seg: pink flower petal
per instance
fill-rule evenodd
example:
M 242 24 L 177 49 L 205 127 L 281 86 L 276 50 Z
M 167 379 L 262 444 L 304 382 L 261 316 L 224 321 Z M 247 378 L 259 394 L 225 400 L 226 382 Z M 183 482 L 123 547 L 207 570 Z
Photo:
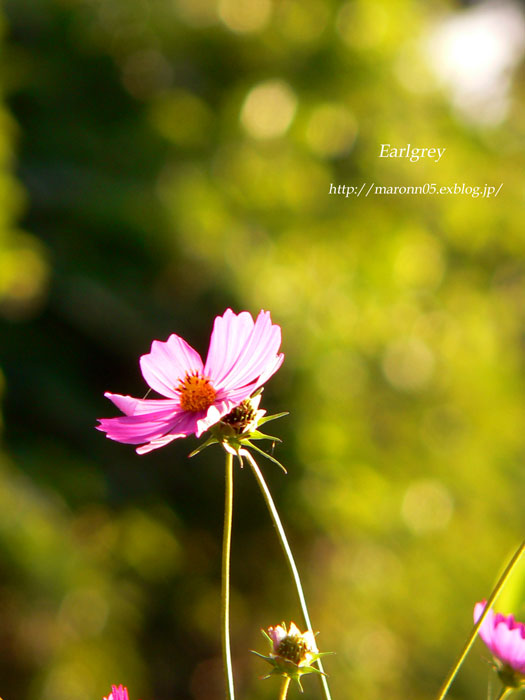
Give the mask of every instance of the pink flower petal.
M 188 373 L 201 373 L 203 368 L 202 361 L 198 353 L 183 339 L 173 333 L 166 342 L 153 341 L 150 353 L 142 356 L 139 360 L 143 376 L 150 387 L 162 395 L 175 399 L 178 395 L 176 390 L 179 383 Z
M 509 629 L 508 625 L 504 622 L 500 622 L 495 628 L 492 643 L 492 649 L 494 654 L 504 662 L 515 668 L 516 657 L 519 653 L 522 642 L 521 636 L 518 630 Z
M 479 630 L 479 634 L 493 655 L 503 663 L 509 666 L 519 673 L 525 673 L 525 626 L 520 622 L 516 622 L 512 615 L 506 616 L 489 610 Z M 478 620 L 487 602 L 483 601 L 474 607 L 474 621 Z
M 107 433 L 107 438 L 128 444 L 139 444 L 149 442 L 170 433 L 175 433 L 183 437 L 195 431 L 196 421 L 193 414 L 182 413 L 172 408 L 168 408 L 154 412 L 142 414 L 105 419 L 100 419 L 100 425 L 96 428 Z
M 303 634 L 303 638 L 305 641 L 309 650 L 313 652 L 317 652 L 318 650 L 317 648 L 315 636 L 313 632 L 309 630 L 308 630 Z
M 209 407 L 205 415 L 200 414 L 197 423 L 196 437 L 198 438 L 213 425 L 215 425 L 221 418 L 229 413 L 239 403 L 231 400 L 221 401 Z
M 127 415 L 134 415 L 152 413 L 164 408 L 171 408 L 174 410 L 180 410 L 180 404 L 178 399 L 150 400 L 142 399 L 137 399 L 130 396 L 124 396 L 107 392 L 103 395 L 112 401 L 121 411 Z
M 480 628 L 479 633 L 484 642 L 490 647 L 492 640 L 494 625 L 493 626 L 494 612 L 489 610 Z M 477 603 L 474 610 L 474 622 L 476 623 L 481 615 L 485 607 L 485 601 Z
M 281 626 L 282 625 L 278 625 L 274 627 L 270 627 L 267 631 L 268 636 L 272 639 L 273 643 L 274 652 L 276 653 L 279 646 L 282 641 L 286 638 L 287 634 L 286 629 Z
M 112 690 L 108 697 L 104 697 L 103 700 L 129 700 L 128 695 L 128 691 L 126 687 L 120 686 L 112 686 Z
M 283 354 L 276 356 L 274 363 L 268 366 L 266 371 L 254 381 L 237 389 L 233 389 L 226 391 L 217 392 L 219 397 L 224 394 L 237 405 L 266 383 L 266 382 L 280 367 L 284 359 L 284 355 Z
M 236 357 L 230 356 L 231 364 L 229 371 L 216 378 L 215 373 L 215 365 L 211 363 L 209 369 L 216 389 L 228 392 L 247 386 L 261 386 L 260 378 L 262 374 L 267 378 L 277 370 L 279 365 L 276 361 L 277 352 L 281 342 L 281 331 L 279 326 L 272 324 L 269 312 L 261 311 L 250 334 L 246 337 L 243 345 L 235 347 L 238 352 Z M 271 366 L 274 371 L 268 371 Z
M 163 447 L 168 444 L 174 440 L 186 437 L 189 433 L 179 433 L 177 434 L 171 433 L 161 437 L 153 439 L 152 441 L 144 445 L 142 445 L 136 448 L 136 453 L 142 455 Z
M 213 330 L 211 335 L 209 348 L 204 371 L 205 376 L 211 377 L 215 386 L 220 386 L 224 378 L 228 374 L 240 355 L 254 327 L 254 322 L 249 312 L 242 312 L 236 316 L 231 309 L 227 309 L 222 317 L 216 317 Z

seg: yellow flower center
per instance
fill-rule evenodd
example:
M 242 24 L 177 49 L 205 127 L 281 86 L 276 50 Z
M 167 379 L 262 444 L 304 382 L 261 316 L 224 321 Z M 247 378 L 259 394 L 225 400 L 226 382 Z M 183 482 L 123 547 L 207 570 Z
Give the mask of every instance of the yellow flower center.
M 189 412 L 198 412 L 203 411 L 210 407 L 215 401 L 216 392 L 210 383 L 209 379 L 198 375 L 197 373 L 191 374 L 186 373 L 185 379 L 181 379 L 177 389 L 180 393 L 180 405 L 183 410 Z

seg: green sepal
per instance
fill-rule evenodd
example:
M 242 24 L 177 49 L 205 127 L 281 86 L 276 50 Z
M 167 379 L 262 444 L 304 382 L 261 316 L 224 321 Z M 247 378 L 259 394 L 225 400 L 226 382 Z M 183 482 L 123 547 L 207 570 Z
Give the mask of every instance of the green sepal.
M 315 673 L 319 675 L 323 675 L 326 676 L 325 672 L 321 672 L 318 668 L 311 666 L 301 666 L 300 669 L 300 674 L 298 675 L 306 675 L 311 673 Z
M 289 415 L 289 412 L 282 412 L 280 413 L 266 416 L 262 417 L 259 421 L 259 425 L 262 425 L 267 422 Z
M 262 678 L 265 679 L 273 675 L 284 676 L 296 681 L 302 693 L 301 676 L 313 673 L 320 675 L 326 675 L 318 669 L 310 665 L 297 665 L 291 661 L 278 656 L 265 656 L 253 650 L 250 652 L 263 659 L 273 667 L 268 675 Z M 320 653 L 314 654 L 314 662 L 321 656 L 331 652 Z M 263 633 L 271 643 L 272 641 L 263 630 Z
M 252 653 L 269 662 L 271 657 L 266 656 L 254 650 L 250 650 L 251 652 Z
M 285 467 L 276 459 L 271 455 L 265 452 L 259 448 L 255 445 L 248 441 L 245 444 L 252 448 L 263 456 L 265 457 L 269 460 L 273 462 L 282 469 L 285 474 L 287 474 L 287 471 Z
M 281 439 L 274 436 L 268 435 L 263 433 L 258 430 L 254 430 L 249 433 L 248 438 L 250 439 L 261 440 L 265 439 L 270 440 L 281 443 L 282 441 Z
M 210 446 L 214 444 L 218 444 L 219 440 L 215 437 L 211 435 L 206 441 L 199 445 L 196 449 L 191 452 L 188 456 L 190 458 L 198 454 L 205 449 Z
M 273 647 L 273 641 L 271 638 L 267 633 L 265 629 L 261 629 L 261 632 L 263 636 L 267 639 L 271 646 L 272 649 Z M 253 652 L 256 653 L 258 652 Z

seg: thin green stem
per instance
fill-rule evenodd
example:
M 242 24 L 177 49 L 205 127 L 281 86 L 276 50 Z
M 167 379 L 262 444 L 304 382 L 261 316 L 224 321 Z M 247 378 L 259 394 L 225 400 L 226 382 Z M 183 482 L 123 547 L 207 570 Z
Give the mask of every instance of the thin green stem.
M 437 700 L 443 700 L 445 697 L 453 681 L 476 638 L 479 629 L 492 605 L 500 593 L 525 550 L 525 540 L 512 557 L 488 599 L 483 612 L 471 632 L 457 660 L 441 688 Z M 499 697 L 501 698 L 505 697 L 505 693 Z
M 299 575 L 281 520 L 268 487 L 262 474 L 255 460 L 249 451 L 243 449 L 239 453 L 248 460 L 268 508 L 282 548 L 284 552 L 298 595 L 302 612 L 307 629 L 313 630 L 308 611 Z M 319 676 L 323 691 L 325 700 L 331 700 L 328 684 L 323 668 L 321 660 L 319 658 L 316 662 L 321 674 Z
M 234 688 L 230 644 L 229 615 L 230 589 L 230 561 L 233 503 L 233 456 L 227 452 L 226 457 L 225 500 L 222 558 L 221 615 L 222 649 L 226 688 L 226 699 L 234 700 Z
M 498 700 L 503 700 L 515 690 L 515 688 L 509 687 L 504 687 L 501 692 L 497 699 Z
M 287 676 L 283 678 L 278 700 L 286 700 L 288 689 L 291 681 L 290 677 Z

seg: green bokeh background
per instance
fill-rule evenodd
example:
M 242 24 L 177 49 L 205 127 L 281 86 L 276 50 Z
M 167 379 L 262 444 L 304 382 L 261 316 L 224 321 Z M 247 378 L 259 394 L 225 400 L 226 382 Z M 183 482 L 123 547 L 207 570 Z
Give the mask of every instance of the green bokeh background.
M 490 117 L 494 99 L 469 110 L 461 106 L 425 60 L 426 46 L 449 16 L 468 17 L 477 7 L 403 0 L 5 0 L 2 11 L 2 103 L 0 117 L 0 369 L 4 433 L 0 457 L 0 693 L 5 700 L 100 700 L 114 682 L 128 685 L 132 700 L 212 700 L 223 697 L 219 634 L 220 543 L 223 499 L 223 459 L 218 449 L 187 460 L 197 441 L 190 438 L 143 457 L 93 430 L 96 417 L 117 415 L 103 391 L 142 396 L 146 390 L 137 363 L 152 341 L 176 332 L 205 354 L 214 317 L 230 305 L 235 311 L 269 309 L 283 330 L 284 365 L 264 391 L 264 408 L 291 414 L 271 427 L 283 440 L 274 453 L 289 468 L 287 477 L 269 462 L 263 465 L 298 559 L 320 647 L 337 653 L 326 660 L 334 699 L 432 699 L 470 629 L 473 604 L 489 592 L 500 569 L 524 535 L 525 232 L 523 227 L 524 61 L 509 69 L 508 109 L 498 118 Z M 232 642 L 239 698 L 276 698 L 278 682 L 257 680 L 267 669 L 248 650 L 266 650 L 259 628 L 301 617 L 281 552 L 251 473 L 237 469 L 232 575 Z M 387 185 L 504 185 L 497 199 L 447 195 L 345 197 L 328 193 L 331 185 L 372 184 Z M 484 697 L 490 670 L 479 642 L 450 693 L 456 699 Z M 440 162 L 377 159 L 380 144 L 447 147 Z M 500 605 L 523 616 L 523 576 L 516 575 Z M 322 697 L 315 679 L 306 678 L 305 698 Z

